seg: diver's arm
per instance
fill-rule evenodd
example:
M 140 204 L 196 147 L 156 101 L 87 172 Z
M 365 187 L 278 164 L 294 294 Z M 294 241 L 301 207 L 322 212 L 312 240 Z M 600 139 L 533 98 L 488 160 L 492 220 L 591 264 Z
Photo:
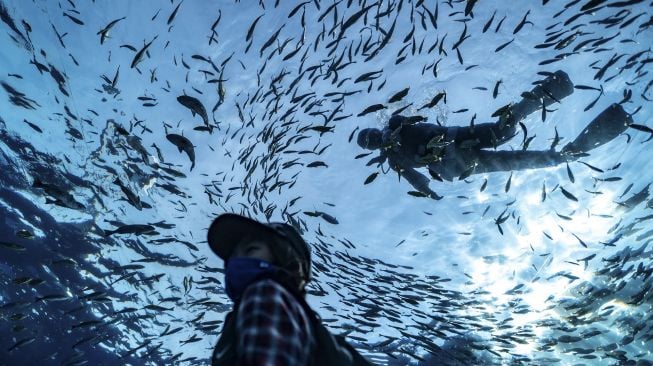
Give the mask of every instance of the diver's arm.
M 389 146 L 396 145 L 399 140 L 399 135 L 401 131 L 403 126 L 407 126 L 411 125 L 415 123 L 414 119 L 407 117 L 399 115 L 393 115 L 388 122 L 388 124 L 383 130 L 382 139 L 384 146 Z
M 394 115 L 389 119 L 388 124 L 388 128 L 392 131 L 404 125 L 410 124 L 410 120 L 406 117 L 399 115 Z
M 387 156 L 382 150 L 379 155 L 379 156 L 376 157 L 371 159 L 366 165 L 367 166 L 369 166 L 373 164 L 378 164 L 376 165 L 380 166 L 386 161 L 387 157 Z
M 425 176 L 412 168 L 401 168 L 396 165 L 390 165 L 393 169 L 399 172 L 400 176 L 404 178 L 418 191 L 424 194 L 433 199 L 439 200 L 443 197 L 440 196 L 429 188 L 429 179 Z
M 430 198 L 437 200 L 443 198 L 434 191 L 429 188 L 429 179 L 425 176 L 414 169 L 410 168 L 411 169 L 406 169 L 400 173 L 416 190 L 426 195 Z

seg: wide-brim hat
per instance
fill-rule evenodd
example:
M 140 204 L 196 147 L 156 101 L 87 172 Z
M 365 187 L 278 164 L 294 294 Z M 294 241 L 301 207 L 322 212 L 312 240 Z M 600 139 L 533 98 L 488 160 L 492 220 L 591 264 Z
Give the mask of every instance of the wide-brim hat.
M 209 227 L 207 239 L 209 245 L 212 251 L 219 257 L 225 261 L 230 257 L 235 247 L 244 237 L 249 236 L 260 237 L 261 239 L 272 238 L 277 239 L 276 243 L 285 243 L 293 249 L 301 261 L 305 263 L 305 268 L 310 268 L 310 250 L 308 245 L 294 227 L 285 223 L 262 223 L 250 218 L 236 214 L 227 213 L 217 217 Z M 275 248 L 270 248 L 274 252 Z

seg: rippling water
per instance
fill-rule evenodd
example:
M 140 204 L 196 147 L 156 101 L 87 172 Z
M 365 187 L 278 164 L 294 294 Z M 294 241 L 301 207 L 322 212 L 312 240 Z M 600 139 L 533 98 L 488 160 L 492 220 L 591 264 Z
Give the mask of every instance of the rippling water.
M 206 227 L 217 214 L 234 211 L 264 220 L 287 221 L 300 228 L 313 249 L 314 276 L 307 299 L 334 333 L 342 334 L 372 362 L 391 365 L 488 364 L 648 365 L 653 361 L 652 272 L 653 202 L 650 197 L 653 78 L 651 74 L 652 6 L 651 1 L 343 1 L 32 1 L 0 0 L 0 272 L 0 364 L 118 364 L 206 364 L 231 304 L 223 289 L 222 262 L 205 247 Z M 594 117 L 613 103 L 619 103 L 635 121 L 626 132 L 577 161 L 549 168 L 473 175 L 453 182 L 430 181 L 430 187 L 444 198 L 437 200 L 406 194 L 414 188 L 391 171 L 368 165 L 354 139 L 358 129 L 383 126 L 394 111 L 451 127 L 494 121 L 494 111 L 518 100 L 539 81 L 555 70 L 564 70 L 577 87 L 571 96 L 525 119 L 517 137 L 497 149 L 506 150 L 559 148 L 574 139 Z M 408 87 L 407 95 L 397 102 L 388 100 Z M 422 109 L 444 91 L 447 99 Z

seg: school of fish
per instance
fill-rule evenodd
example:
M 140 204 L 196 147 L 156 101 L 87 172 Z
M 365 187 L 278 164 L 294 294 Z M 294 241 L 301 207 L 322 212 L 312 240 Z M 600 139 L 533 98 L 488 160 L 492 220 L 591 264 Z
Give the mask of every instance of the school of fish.
M 375 365 L 555 365 L 653 365 L 653 201 L 649 192 L 653 174 L 619 155 L 623 149 L 644 160 L 653 132 L 650 103 L 653 98 L 653 0 L 543 0 L 519 5 L 517 13 L 508 3 L 470 0 L 407 0 L 205 1 L 164 0 L 114 4 L 65 0 L 46 2 L 0 1 L 0 133 L 0 365 L 29 364 L 206 365 L 231 304 L 224 291 L 224 269 L 206 248 L 205 229 L 216 214 L 234 212 L 266 221 L 285 221 L 297 228 L 311 244 L 315 280 L 307 287 L 310 300 L 334 334 L 342 334 Z M 559 69 L 568 69 L 575 86 L 575 115 L 589 122 L 603 103 L 619 103 L 635 121 L 613 145 L 619 160 L 607 167 L 589 156 L 564 165 L 558 178 L 536 175 L 535 190 L 525 192 L 526 178 L 517 171 L 462 178 L 454 183 L 431 182 L 442 196 L 431 202 L 385 168 L 358 160 L 371 155 L 359 150 L 345 157 L 358 131 L 395 114 L 412 115 L 417 121 L 475 126 L 478 106 L 454 95 L 479 95 L 497 115 L 508 101 L 529 97 L 527 90 L 511 90 L 519 81 L 528 84 Z M 341 229 L 370 209 L 356 212 L 322 198 L 346 194 L 347 188 L 375 189 L 388 184 L 408 193 L 399 197 L 356 197 L 365 203 L 378 199 L 395 209 L 402 202 L 431 205 L 415 214 L 447 223 L 441 202 L 450 202 L 461 217 L 478 226 L 495 242 L 516 240 L 529 222 L 543 220 L 554 224 L 533 235 L 551 247 L 522 243 L 505 244 L 522 248 L 514 257 L 485 255 L 473 261 L 509 269 L 511 285 L 499 294 L 482 285 L 472 266 L 451 261 L 455 272 L 421 272 L 412 236 L 395 240 L 391 225 L 379 222 L 378 238 L 398 257 L 395 263 Z M 514 147 L 526 150 L 531 143 L 554 148 L 563 138 L 557 130 L 566 123 L 553 104 L 521 127 Z M 438 232 L 415 229 L 436 248 L 450 238 L 474 242 L 476 227 L 441 225 Z M 511 53 L 520 55 L 538 70 L 535 75 L 508 75 L 491 79 L 485 75 L 509 62 Z M 586 239 L 572 224 L 592 219 L 616 222 L 599 241 Z M 546 294 L 535 308 L 536 287 L 563 283 L 565 292 Z M 530 216 L 519 204 L 529 200 L 549 209 L 543 218 Z M 333 196 L 320 189 L 335 175 L 345 177 Z M 580 255 L 569 257 L 552 248 L 562 242 Z M 618 190 L 605 207 L 595 210 L 595 201 Z M 440 87 L 445 80 L 460 80 L 461 91 Z M 527 262 L 528 282 L 511 268 Z M 355 163 L 357 173 L 342 171 Z M 481 58 L 468 50 L 483 49 Z

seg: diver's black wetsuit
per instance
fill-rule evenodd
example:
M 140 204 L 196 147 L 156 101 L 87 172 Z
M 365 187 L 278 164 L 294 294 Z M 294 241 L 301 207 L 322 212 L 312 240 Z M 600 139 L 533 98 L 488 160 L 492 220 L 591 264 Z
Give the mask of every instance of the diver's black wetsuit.
M 420 192 L 434 199 L 442 198 L 429 188 L 429 179 L 415 169 L 427 166 L 433 179 L 453 181 L 456 177 L 463 178 L 469 175 L 488 172 L 519 170 L 548 167 L 557 165 L 568 160 L 573 160 L 593 149 L 610 141 L 626 130 L 633 121 L 630 115 L 618 104 L 613 104 L 600 113 L 573 141 L 564 146 L 559 153 L 552 149 L 541 151 L 503 151 L 489 150 L 505 143 L 515 135 L 517 124 L 527 116 L 539 109 L 559 101 L 573 92 L 573 85 L 566 74 L 561 70 L 550 75 L 531 91 L 522 94 L 523 98 L 520 102 L 503 109 L 497 122 L 480 124 L 472 127 L 446 127 L 419 122 L 424 117 L 408 117 L 397 115 L 393 116 L 383 131 L 373 128 L 361 129 L 358 138 L 359 146 L 372 150 L 381 149 L 380 155 L 368 162 L 382 164 L 387 159 L 390 166 Z
M 463 175 L 497 171 L 505 171 L 554 166 L 565 161 L 562 155 L 552 150 L 540 151 L 502 151 L 482 150 L 493 148 L 505 143 L 516 134 L 514 127 L 505 126 L 501 129 L 500 122 L 479 124 L 472 129 L 468 127 L 444 127 L 426 123 L 406 124 L 409 120 L 402 116 L 394 116 L 390 121 L 388 128 L 384 132 L 384 139 L 401 126 L 397 139 L 401 143 L 391 144 L 383 153 L 388 159 L 389 165 L 395 170 L 401 170 L 402 175 L 410 182 L 414 175 L 419 173 L 411 171 L 415 168 L 427 166 L 434 177 L 451 181 Z M 429 142 L 436 140 L 435 146 L 428 148 Z
M 530 92 L 526 93 L 520 102 L 507 108 L 497 122 L 480 124 L 473 127 L 446 127 L 424 123 L 414 123 L 416 118 L 397 115 L 392 117 L 383 132 L 383 146 L 381 159 L 387 156 L 390 167 L 397 171 L 417 189 L 423 192 L 432 192 L 428 187 L 429 179 L 414 169 L 427 166 L 432 176 L 437 179 L 452 180 L 457 177 L 493 171 L 506 171 L 554 166 L 566 160 L 562 155 L 551 150 L 543 151 L 501 151 L 483 150 L 497 147 L 511 139 L 516 133 L 516 125 L 527 116 L 539 109 L 559 101 L 573 92 L 573 85 L 565 73 L 559 70 L 548 77 Z

